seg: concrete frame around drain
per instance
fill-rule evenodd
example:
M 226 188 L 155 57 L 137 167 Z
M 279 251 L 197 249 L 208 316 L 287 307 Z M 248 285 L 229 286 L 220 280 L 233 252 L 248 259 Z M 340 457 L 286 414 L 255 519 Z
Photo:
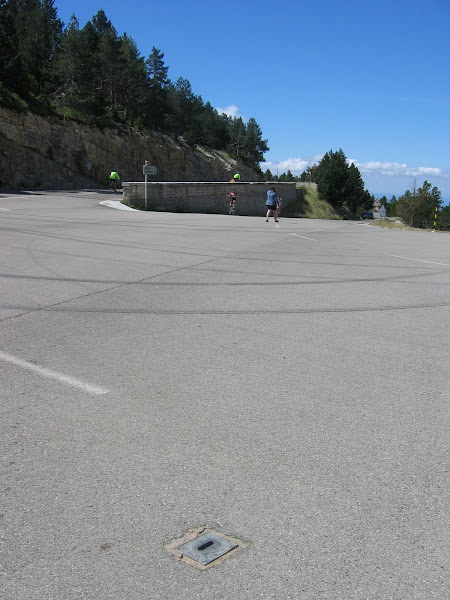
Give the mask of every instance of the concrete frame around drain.
M 220 564 L 225 560 L 236 553 L 239 549 L 246 548 L 248 544 L 243 542 L 240 540 L 205 527 L 200 527 L 198 528 L 190 529 L 180 538 L 173 539 L 169 543 L 164 545 L 164 549 L 182 562 L 184 562 L 200 570 L 205 570 L 213 566 Z M 225 553 L 224 554 L 205 565 L 202 564 L 185 555 L 180 551 L 180 547 L 187 543 L 192 541 L 204 534 L 210 533 L 219 537 L 232 543 L 235 547 Z
M 237 547 L 237 543 L 231 541 L 225 537 L 212 531 L 207 531 L 200 535 L 196 538 L 182 545 L 178 549 L 183 555 L 205 566 L 224 556 Z M 201 547 L 202 545 L 206 547 L 203 550 Z

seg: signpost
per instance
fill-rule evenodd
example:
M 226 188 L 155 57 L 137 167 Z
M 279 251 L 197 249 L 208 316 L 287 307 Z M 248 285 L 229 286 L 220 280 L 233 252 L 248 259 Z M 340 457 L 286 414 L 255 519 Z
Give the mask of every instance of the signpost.
M 145 177 L 145 211 L 147 211 L 147 176 L 150 175 L 156 175 L 157 171 L 157 167 L 153 165 L 148 165 L 147 161 L 146 160 L 143 166 L 143 173 Z

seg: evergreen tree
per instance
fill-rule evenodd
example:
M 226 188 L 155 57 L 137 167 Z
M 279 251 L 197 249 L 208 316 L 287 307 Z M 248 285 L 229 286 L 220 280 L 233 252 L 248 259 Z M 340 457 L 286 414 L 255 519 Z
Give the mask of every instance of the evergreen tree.
M 99 124 L 110 124 L 117 119 L 118 105 L 116 89 L 116 84 L 120 70 L 120 42 L 117 33 L 115 29 L 103 10 L 99 10 L 92 20 L 93 27 L 96 38 L 96 50 L 95 54 L 96 62 L 94 69 L 95 77 L 95 102 L 94 113 Z
M 329 203 L 336 208 L 342 208 L 347 199 L 348 175 L 348 168 L 346 156 L 341 148 L 336 152 L 330 151 L 324 155 L 318 166 L 316 176 L 319 197 Z
M 168 82 L 167 76 L 168 74 L 168 68 L 164 64 L 164 53 L 162 52 L 154 46 L 152 48 L 152 52 L 146 61 L 148 71 L 148 75 L 151 85 L 157 85 L 162 89 Z
M 58 44 L 62 27 L 52 0 L 8 0 L 0 4 L 0 51 L 1 81 L 4 87 L 20 96 L 34 108 L 41 110 L 46 106 L 50 85 L 50 74 L 53 57 Z
M 433 226 L 436 208 L 440 208 L 442 204 L 441 193 L 436 186 L 432 188 L 429 182 L 425 181 L 422 187 L 417 188 L 416 180 L 414 179 L 410 187 L 398 200 L 396 210 L 396 214 L 406 223 L 413 227 L 424 228 Z
M 305 171 L 301 173 L 299 180 L 301 181 L 308 182 L 316 182 L 316 175 L 318 166 L 314 163 L 312 166 L 308 167 Z
M 146 122 L 144 111 L 147 98 L 149 94 L 146 69 L 143 57 L 142 58 L 133 39 L 125 34 L 120 39 L 120 60 L 116 77 L 116 86 L 119 92 L 117 98 L 122 122 L 140 126 L 142 127 Z
M 170 113 L 168 123 L 169 128 L 174 137 L 177 138 L 188 132 L 194 116 L 194 111 L 195 97 L 192 91 L 190 82 L 186 78 L 179 77 L 175 84 L 170 83 L 167 88 L 168 90 L 168 97 L 170 108 Z
M 95 94 L 97 70 L 98 37 L 91 22 L 87 23 L 84 28 L 80 31 L 78 19 L 73 14 L 68 26 L 64 28 L 58 53 L 55 58 L 54 75 L 58 82 L 58 86 L 54 94 L 54 100 L 58 111 L 65 115 L 75 117 L 82 120 L 90 121 L 95 113 L 96 98 Z
M 120 60 L 120 42 L 116 32 L 103 10 L 100 10 L 80 31 L 77 18 L 72 16 L 68 27 L 64 29 L 61 40 L 61 45 L 55 61 L 55 67 L 59 82 L 59 86 L 55 94 L 56 105 L 61 108 L 64 113 L 72 114 L 89 122 L 100 124 L 113 124 L 113 114 L 118 112 L 118 103 L 116 97 L 116 86 Z
M 347 192 L 347 198 L 346 202 L 347 206 L 353 214 L 356 214 L 359 208 L 363 206 L 365 198 L 364 182 L 363 181 L 358 168 L 352 163 L 348 169 L 348 180 L 346 194 Z
M 244 160 L 250 165 L 254 167 L 258 167 L 259 163 L 264 160 L 264 152 L 268 150 L 267 140 L 262 140 L 262 133 L 261 129 L 254 118 L 250 118 L 246 127 L 244 140 L 243 155 Z
M 243 121 L 241 117 L 237 118 L 233 118 L 231 125 L 231 132 L 230 141 L 227 150 L 232 154 L 239 158 L 243 158 L 245 151 L 246 129 Z
M 359 171 L 357 167 L 353 164 L 349 167 L 347 163 L 347 159 L 342 149 L 340 149 L 336 152 L 330 151 L 324 155 L 314 173 L 318 188 L 318 193 L 320 198 L 328 202 L 336 209 L 348 209 L 354 214 L 367 204 L 370 194 L 364 190 L 364 184 Z
M 80 65 L 78 62 L 78 58 L 80 51 L 80 36 L 79 21 L 73 13 L 68 26 L 63 29 L 60 45 L 55 59 L 53 75 L 57 81 L 57 88 L 54 93 L 54 98 L 57 103 L 62 106 L 77 102 L 74 100 L 79 96 Z
M 437 227 L 439 229 L 443 231 L 450 231 L 450 205 L 443 208 L 438 212 Z
M 390 217 L 394 217 L 396 214 L 396 208 L 398 203 L 397 199 L 395 195 L 391 196 L 391 200 L 386 203 L 386 216 Z
M 42 0 L 40 20 L 41 21 L 40 34 L 41 43 L 40 46 L 40 66 L 38 80 L 40 91 L 47 99 L 54 89 L 54 82 L 52 77 L 54 60 L 60 43 L 63 24 L 57 15 L 57 10 L 54 4 L 54 0 Z
M 225 149 L 229 141 L 229 136 L 228 125 L 214 109 L 210 103 L 207 101 L 203 107 L 198 106 L 199 113 L 195 119 L 195 129 L 197 133 L 197 143 L 216 149 Z
M 152 51 L 145 63 L 147 71 L 147 78 L 149 89 L 146 105 L 146 122 L 149 128 L 161 131 L 165 130 L 170 110 L 167 87 L 169 83 L 167 78 L 168 68 L 164 64 L 164 53 L 153 46 Z
M 164 64 L 164 54 L 154 46 L 147 60 L 142 58 L 133 39 L 125 34 L 121 38 L 103 10 L 99 10 L 82 29 L 74 14 L 65 28 L 58 18 L 54 0 L 0 0 L 0 104 L 20 109 L 30 108 L 35 111 L 52 111 L 65 117 L 99 125 L 127 124 L 143 129 L 148 128 L 183 137 L 189 144 L 202 144 L 219 149 L 224 149 L 256 169 L 269 148 L 254 117 L 245 124 L 241 118 L 231 118 L 214 110 L 210 103 L 195 95 L 188 80 L 180 77 L 174 85 L 168 78 L 168 68 Z
M 20 96 L 22 91 L 24 73 L 22 67 L 19 54 L 17 50 L 18 41 L 17 22 L 18 2 L 12 2 L 9 0 L 0 0 L 0 86 L 2 103 L 6 105 L 13 105 L 13 98 L 16 94 Z

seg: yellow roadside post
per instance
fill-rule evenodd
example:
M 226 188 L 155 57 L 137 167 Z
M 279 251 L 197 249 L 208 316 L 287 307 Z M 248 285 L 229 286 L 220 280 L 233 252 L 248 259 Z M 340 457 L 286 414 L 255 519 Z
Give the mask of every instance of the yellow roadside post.
M 438 209 L 438 206 L 436 205 L 435 213 L 434 224 L 433 232 L 437 231 L 436 230 L 437 218 Z

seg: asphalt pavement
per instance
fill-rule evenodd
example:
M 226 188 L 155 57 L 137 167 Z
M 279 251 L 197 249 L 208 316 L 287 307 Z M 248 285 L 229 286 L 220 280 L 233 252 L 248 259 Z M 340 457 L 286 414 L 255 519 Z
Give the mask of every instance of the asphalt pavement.
M 113 196 L 91 191 L 0 194 L 0 343 L 2 467 L 1 597 L 7 600 L 176 600 L 180 599 L 423 600 L 448 598 L 448 511 L 450 234 L 382 229 L 366 223 L 282 218 L 278 224 L 258 217 L 125 211 L 99 204 Z M 167 552 L 164 546 L 194 528 L 204 527 L 241 541 L 243 546 L 219 563 L 203 571 Z

